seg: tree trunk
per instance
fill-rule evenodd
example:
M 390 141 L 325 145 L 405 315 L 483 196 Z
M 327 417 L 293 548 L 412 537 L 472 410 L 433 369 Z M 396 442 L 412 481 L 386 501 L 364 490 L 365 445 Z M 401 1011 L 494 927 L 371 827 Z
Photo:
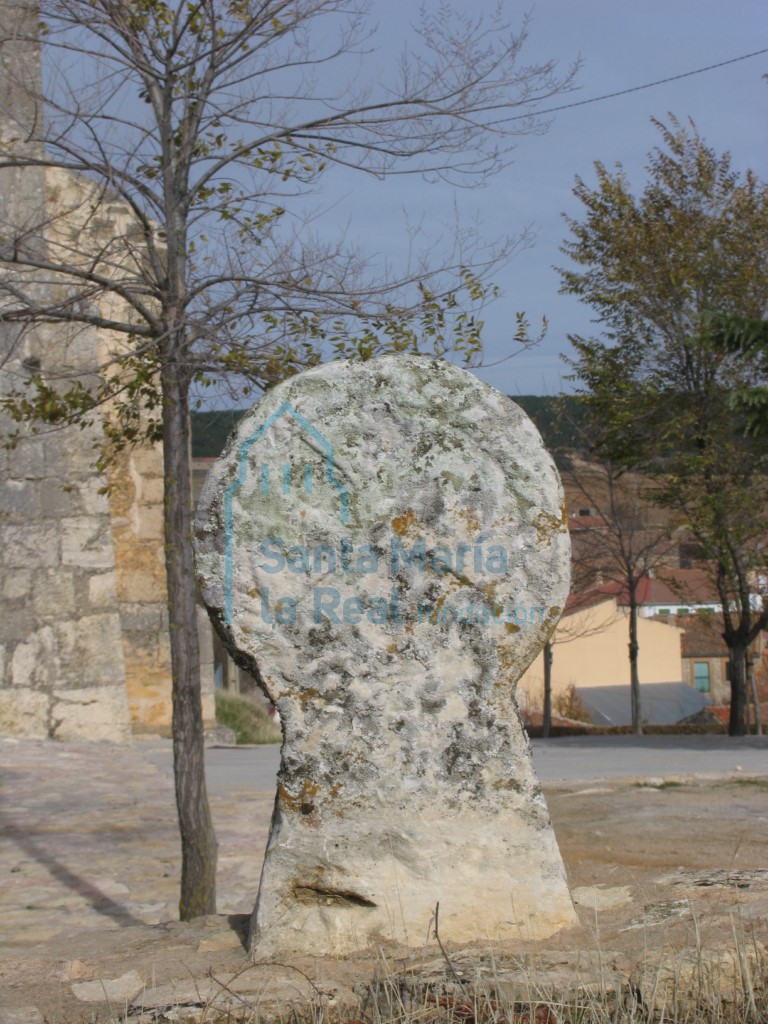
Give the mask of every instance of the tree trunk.
M 754 669 L 750 668 L 749 676 L 751 688 L 752 699 L 755 716 L 755 735 L 762 736 L 762 728 L 760 702 L 759 697 L 757 684 Z
M 543 711 L 542 734 L 543 738 L 548 738 L 551 730 L 551 671 L 553 659 L 552 645 L 549 640 L 545 645 L 543 650 L 544 668 L 544 692 Z
M 204 743 L 192 536 L 191 472 L 189 446 L 188 381 L 172 360 L 161 372 L 163 397 L 164 495 L 165 559 L 166 563 L 173 686 L 173 742 L 175 788 L 181 840 L 182 864 L 179 912 L 182 921 L 216 912 L 216 882 L 217 846 L 208 802 L 204 770 Z
M 643 735 L 638 664 L 639 649 L 638 636 L 638 610 L 635 595 L 631 593 L 630 600 L 629 634 L 630 687 L 631 699 L 632 730 L 635 735 Z
M 746 716 L 747 708 L 747 692 L 745 666 L 745 660 L 746 648 L 741 644 L 729 645 L 729 651 L 731 671 L 731 704 L 729 724 L 729 736 L 742 736 L 747 734 Z

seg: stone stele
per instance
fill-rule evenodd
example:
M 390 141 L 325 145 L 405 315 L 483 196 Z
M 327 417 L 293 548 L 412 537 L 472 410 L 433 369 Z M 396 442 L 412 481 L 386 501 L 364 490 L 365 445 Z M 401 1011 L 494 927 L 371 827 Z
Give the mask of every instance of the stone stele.
M 576 921 L 562 862 L 513 696 L 518 679 L 552 633 L 569 590 L 569 542 L 558 475 L 533 424 L 520 408 L 464 370 L 421 356 L 386 356 L 363 363 L 337 362 L 316 367 L 273 388 L 243 419 L 208 477 L 200 500 L 195 531 L 199 580 L 210 615 L 236 660 L 253 672 L 280 712 L 284 735 L 274 811 L 251 934 L 254 952 L 344 953 L 388 940 L 419 946 L 426 940 L 437 903 L 442 941 L 541 939 Z

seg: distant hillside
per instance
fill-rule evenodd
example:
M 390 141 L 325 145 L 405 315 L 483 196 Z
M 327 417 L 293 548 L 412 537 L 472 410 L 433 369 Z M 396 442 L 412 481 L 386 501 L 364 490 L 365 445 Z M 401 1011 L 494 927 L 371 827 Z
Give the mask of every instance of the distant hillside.
M 582 447 L 584 442 L 579 440 L 578 427 L 583 418 L 583 413 L 577 396 L 510 396 L 515 403 L 522 407 L 535 423 L 548 449 L 553 452 Z M 247 409 L 199 412 L 192 413 L 192 454 L 194 458 L 215 458 L 221 453 L 228 437 Z
M 197 412 L 191 413 L 192 443 L 192 458 L 215 458 L 221 454 L 227 439 L 237 423 L 247 410 L 228 410 Z
M 517 396 L 509 396 L 517 404 L 530 416 L 541 434 L 547 448 L 554 453 L 564 450 L 585 448 L 584 438 L 581 429 L 584 422 L 584 411 L 579 397 L 571 395 L 545 396 Z

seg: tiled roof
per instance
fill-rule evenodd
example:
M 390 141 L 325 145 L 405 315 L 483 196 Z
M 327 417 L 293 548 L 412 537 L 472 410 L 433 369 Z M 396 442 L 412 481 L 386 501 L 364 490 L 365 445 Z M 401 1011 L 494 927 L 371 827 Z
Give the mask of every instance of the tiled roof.
M 665 605 L 675 606 L 689 604 L 720 604 L 720 599 L 716 589 L 706 572 L 701 569 L 679 569 L 665 568 L 652 577 L 645 577 L 640 581 L 639 596 L 642 604 Z
M 638 581 L 637 596 L 639 605 L 654 605 L 669 606 L 670 610 L 686 605 L 709 604 L 720 604 L 719 596 L 705 572 L 699 569 L 677 569 L 665 568 L 653 577 L 644 576 Z M 626 605 L 630 602 L 626 582 L 608 581 L 583 593 L 571 596 L 566 607 L 567 614 L 614 597 L 619 605 Z
M 728 649 L 722 636 L 724 623 L 722 614 L 716 613 L 697 613 L 699 614 L 675 616 L 674 620 L 676 625 L 680 626 L 684 631 L 681 640 L 681 649 L 682 657 L 707 657 L 728 658 Z

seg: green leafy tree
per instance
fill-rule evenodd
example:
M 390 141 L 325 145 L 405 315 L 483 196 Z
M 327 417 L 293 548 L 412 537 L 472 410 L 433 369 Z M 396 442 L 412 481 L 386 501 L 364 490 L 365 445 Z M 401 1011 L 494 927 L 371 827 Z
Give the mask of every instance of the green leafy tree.
M 742 734 L 746 728 L 745 656 L 749 644 L 768 623 L 766 603 L 754 599 L 765 564 L 764 546 L 768 531 L 765 453 L 744 436 L 743 421 L 729 396 L 753 381 L 760 368 L 755 355 L 714 344 L 711 315 L 760 318 L 768 305 L 768 188 L 750 172 L 741 175 L 732 169 L 730 157 L 707 146 L 692 124 L 686 128 L 673 119 L 669 127 L 657 122 L 664 143 L 650 154 L 646 187 L 635 196 L 620 165 L 612 172 L 596 163 L 597 187 L 591 188 L 578 178 L 574 193 L 584 206 L 583 220 L 569 220 L 571 235 L 562 248 L 576 266 L 561 271 L 563 291 L 579 296 L 592 307 L 603 330 L 602 339 L 571 338 L 576 352 L 571 364 L 594 422 L 601 425 L 596 449 L 620 465 L 652 475 L 656 501 L 681 514 L 701 549 L 723 605 L 725 639 L 731 655 L 731 734 Z
M 165 467 L 165 532 L 173 685 L 174 764 L 182 846 L 181 917 L 185 919 L 215 911 L 216 846 L 205 790 L 199 660 L 192 579 L 189 406 L 194 387 L 228 378 L 245 391 L 260 390 L 322 358 L 323 351 L 360 358 L 424 345 L 438 356 L 456 349 L 471 365 L 480 351 L 478 310 L 487 294 L 484 276 L 516 247 L 513 241 L 491 251 L 460 231 L 454 249 L 436 266 L 427 252 L 399 275 L 388 274 L 341 238 L 326 242 L 313 228 L 313 197 L 324 176 L 334 170 L 380 176 L 411 173 L 474 185 L 505 164 L 514 135 L 542 130 L 540 120 L 511 120 L 569 85 L 572 70 L 560 75 L 551 63 L 522 64 L 526 27 L 516 34 L 498 20 L 425 10 L 389 80 L 381 82 L 364 54 L 370 47 L 370 30 L 354 0 L 11 0 L 0 2 L 5 96 L 20 95 L 15 122 L 0 137 L 0 170 L 7 198 L 23 177 L 43 172 L 60 187 L 60 205 L 34 218 L 0 198 L 0 314 L 9 348 L 3 360 L 19 384 L 5 393 L 4 409 L 19 422 L 41 427 L 86 422 L 107 402 L 107 439 L 115 445 L 162 439 Z M 12 346 L 42 326 L 71 330 L 101 329 L 117 339 L 108 357 L 88 375 L 47 367 L 44 351 L 22 372 Z M 40 27 L 46 84 L 18 54 L 34 57 Z M 99 227 L 104 209 L 111 211 L 107 230 Z
M 748 386 L 739 388 L 729 395 L 729 402 L 732 408 L 744 416 L 746 433 L 764 438 L 768 435 L 768 388 L 764 382 L 768 379 L 768 320 L 732 315 L 713 315 L 709 322 L 713 343 L 724 351 L 743 354 L 752 362 L 759 374 L 760 384 L 756 379 Z

